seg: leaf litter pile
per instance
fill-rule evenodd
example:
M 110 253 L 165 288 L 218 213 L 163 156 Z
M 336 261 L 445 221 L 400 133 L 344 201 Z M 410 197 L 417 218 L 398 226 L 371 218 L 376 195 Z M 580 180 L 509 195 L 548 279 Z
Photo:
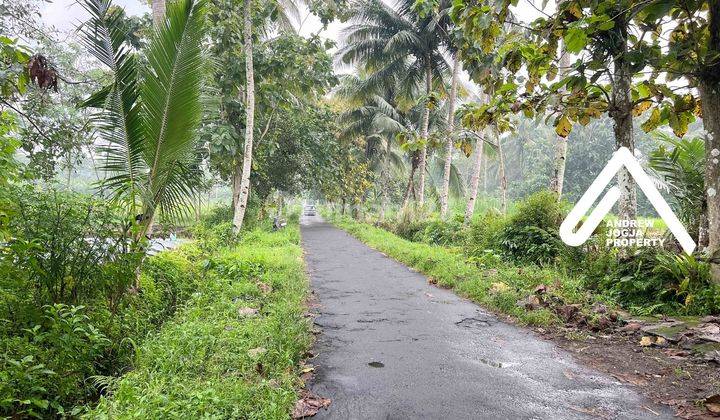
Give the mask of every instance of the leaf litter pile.
M 720 316 L 666 318 L 634 317 L 622 311 L 614 311 L 599 303 L 590 306 L 567 305 L 552 294 L 551 289 L 544 285 L 539 285 L 533 294 L 517 303 L 529 310 L 544 308 L 554 311 L 564 322 L 564 326 L 557 328 L 535 328 L 544 338 L 553 340 L 561 347 L 569 351 L 585 364 L 607 373 L 619 381 L 637 386 L 639 390 L 653 400 L 672 407 L 678 417 L 693 419 L 720 416 Z M 572 380 L 572 371 L 565 375 Z M 651 412 L 650 407 L 642 407 Z M 601 413 L 594 414 L 602 417 Z

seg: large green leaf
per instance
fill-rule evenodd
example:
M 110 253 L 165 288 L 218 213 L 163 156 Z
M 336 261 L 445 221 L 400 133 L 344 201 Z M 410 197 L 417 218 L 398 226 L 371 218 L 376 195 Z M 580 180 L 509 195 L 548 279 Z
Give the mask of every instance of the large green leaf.
M 178 167 L 193 159 L 196 130 L 202 116 L 201 94 L 203 63 L 201 44 L 203 35 L 205 0 L 180 0 L 170 4 L 166 12 L 167 18 L 154 32 L 146 54 L 148 66 L 143 75 L 141 92 L 146 141 L 144 147 L 145 158 L 149 168 L 148 188 L 153 207 L 158 206 L 165 208 L 172 203 L 177 205 L 182 194 L 173 194 L 172 190 L 193 193 L 194 188 L 191 183 L 184 182 L 182 187 L 171 184 L 180 180 L 175 175 Z

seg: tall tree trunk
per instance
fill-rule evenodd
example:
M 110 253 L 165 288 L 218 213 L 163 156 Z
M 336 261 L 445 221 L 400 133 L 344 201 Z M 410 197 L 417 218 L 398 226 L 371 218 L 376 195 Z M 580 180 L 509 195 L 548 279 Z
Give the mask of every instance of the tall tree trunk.
M 242 226 L 250 190 L 250 176 L 252 160 L 254 127 L 255 97 L 253 58 L 252 29 L 252 20 L 251 11 L 252 0 L 244 0 L 244 26 L 243 30 L 246 67 L 246 126 L 242 173 L 238 200 L 235 209 L 233 220 L 233 229 L 236 234 L 239 232 Z
M 613 81 L 610 114 L 613 120 L 613 126 L 616 145 L 616 149 L 626 147 L 634 153 L 633 120 L 632 113 L 631 90 L 632 76 L 626 56 L 627 52 L 626 42 L 627 38 L 627 25 L 620 16 L 616 21 L 616 26 L 620 32 L 620 37 L 623 43 L 621 50 L 616 54 L 613 72 Z M 623 166 L 618 173 L 617 177 L 620 194 L 618 205 L 619 220 L 636 220 L 637 202 L 636 185 L 634 180 L 627 169 Z
M 235 214 L 235 210 L 237 207 L 238 200 L 240 195 L 240 187 L 242 179 L 242 166 L 236 157 L 234 161 L 234 166 L 232 178 L 231 182 L 232 192 L 232 207 L 233 215 Z
M 701 74 L 698 86 L 702 108 L 702 118 L 706 133 L 705 138 L 706 164 L 704 180 L 705 184 L 705 195 L 707 203 L 707 246 L 706 251 L 710 261 L 710 269 L 711 279 L 715 284 L 720 284 L 720 0 L 708 0 L 708 22 L 710 38 L 705 58 L 707 66 Z
M 497 137 L 498 157 L 499 163 L 498 167 L 498 171 L 499 183 L 501 195 L 501 210 L 502 214 L 507 214 L 507 182 L 504 159 L 503 151 L 502 146 L 502 141 L 500 136 Z
M 156 26 L 160 25 L 163 21 L 165 17 L 166 1 L 164 0 L 151 0 L 151 4 L 152 14 L 153 21 Z
M 421 207 L 424 205 L 425 195 L 426 163 L 427 159 L 427 145 L 429 126 L 429 116 L 430 112 L 429 103 L 426 103 L 424 108 L 421 132 L 421 137 L 424 143 L 420 152 L 420 156 L 418 168 L 420 172 L 419 176 L 418 197 L 418 203 Z M 429 97 L 432 90 L 432 69 L 429 57 L 426 66 L 426 94 L 429 102 Z
M 487 155 L 483 155 L 483 164 L 482 162 L 483 169 L 483 193 L 487 193 L 487 184 L 488 178 L 487 173 L 488 163 L 488 159 Z
M 442 219 L 446 219 L 448 208 L 449 196 L 450 178 L 452 162 L 452 154 L 454 139 L 454 122 L 455 104 L 457 96 L 457 87 L 460 63 L 459 60 L 459 53 L 456 53 L 454 57 L 453 69 L 448 110 L 448 125 L 446 142 L 445 147 L 445 155 L 442 190 L 440 202 L 441 207 L 440 214 Z
M 566 164 L 567 154 L 567 138 L 557 135 L 555 142 L 555 150 L 553 164 L 553 171 L 550 182 L 550 190 L 558 196 L 558 200 L 561 198 L 563 190 Z M 559 78 L 562 79 L 567 72 L 570 62 L 569 55 L 564 47 L 564 43 L 560 40 L 560 44 L 561 57 L 559 61 Z M 557 6 L 561 5 L 563 1 L 561 0 L 556 2 Z
M 699 89 L 702 105 L 703 123 L 707 132 L 705 140 L 706 157 L 705 180 L 705 192 L 707 203 L 707 253 L 710 257 L 711 279 L 716 283 L 720 284 L 720 83 L 708 83 L 702 80 L 699 85 Z
M 479 139 L 479 143 L 476 148 L 476 152 L 470 184 L 470 192 L 466 206 L 465 212 L 464 225 L 468 225 L 470 223 L 474 213 L 479 186 L 479 182 L 481 166 L 483 166 L 484 156 L 483 149 L 484 151 L 484 141 Z
M 384 221 L 386 212 L 388 205 L 389 200 L 390 178 L 390 159 L 392 150 L 391 149 L 391 142 L 388 137 L 386 140 L 386 148 L 382 175 L 383 181 L 383 185 L 382 192 L 380 213 L 379 217 L 380 221 Z
M 413 186 L 414 176 L 416 168 L 413 162 L 411 165 L 411 170 L 409 175 L 407 187 L 403 199 L 402 212 L 405 212 L 409 203 L 411 190 L 414 197 L 414 190 Z

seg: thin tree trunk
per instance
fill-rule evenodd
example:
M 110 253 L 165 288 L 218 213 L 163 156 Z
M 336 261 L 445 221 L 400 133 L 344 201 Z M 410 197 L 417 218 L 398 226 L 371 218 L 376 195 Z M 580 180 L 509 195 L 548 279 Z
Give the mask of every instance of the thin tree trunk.
M 391 143 L 389 137 L 386 140 L 386 148 L 385 155 L 382 178 L 383 178 L 383 185 L 382 192 L 380 213 L 379 217 L 380 221 L 384 221 L 389 199 L 390 177 L 390 159 L 392 150 L 391 149 Z
M 499 136 L 497 137 L 498 157 L 499 162 L 498 171 L 499 183 L 501 194 L 501 210 L 502 214 L 507 214 L 507 181 L 505 172 L 505 168 L 503 151 L 501 141 L 501 137 Z
M 154 24 L 158 26 L 162 23 L 165 17 L 165 11 L 166 7 L 165 0 L 151 0 L 152 15 Z
M 555 151 L 553 165 L 553 171 L 550 183 L 550 190 L 558 196 L 558 200 L 561 198 L 563 190 L 568 146 L 567 142 L 567 138 L 557 135 L 555 142 Z M 561 57 L 559 61 L 559 78 L 562 79 L 566 73 L 570 63 L 569 55 L 565 49 L 562 41 L 560 41 L 560 45 Z M 557 6 L 559 6 L 564 2 L 561 0 L 556 2 Z
M 624 44 L 621 51 L 616 55 L 613 73 L 612 102 L 610 113 L 614 123 L 613 127 L 616 144 L 616 149 L 624 146 L 634 153 L 633 119 L 632 114 L 631 90 L 632 76 L 626 56 L 627 48 Z M 622 167 L 618 173 L 617 177 L 620 194 L 618 205 L 619 220 L 636 220 L 637 198 L 635 181 L 625 167 Z M 616 26 L 622 30 L 622 42 L 626 42 L 627 37 L 626 26 L 625 22 L 616 22 Z
M 702 207 L 700 215 L 700 220 L 698 228 L 698 238 L 697 249 L 703 252 L 707 250 L 709 243 L 709 222 L 708 217 L 707 196 L 703 201 Z
M 242 175 L 238 199 L 233 218 L 233 229 L 236 234 L 241 230 L 246 209 L 250 188 L 250 176 L 252 160 L 253 144 L 255 102 L 254 93 L 255 95 L 253 61 L 252 26 L 252 21 L 251 10 L 252 0 L 244 0 L 244 26 L 243 30 L 246 67 L 246 122 L 245 141 L 243 159 Z
M 445 147 L 445 155 L 442 190 L 440 203 L 442 208 L 440 212 L 442 220 L 446 218 L 448 209 L 449 196 L 450 178 L 452 162 L 452 154 L 454 138 L 453 134 L 455 118 L 454 119 L 455 107 L 455 103 L 457 96 L 457 85 L 460 65 L 459 60 L 459 54 L 455 53 L 450 93 L 448 111 L 448 124 L 447 137 Z
M 196 218 L 195 216 L 196 222 L 198 222 L 199 224 L 201 213 L 202 197 L 201 192 L 198 191 L 197 200 L 197 205 L 195 211 L 195 212 Z
M 427 145 L 429 126 L 429 118 L 430 110 L 427 102 L 424 109 L 421 132 L 421 137 L 424 143 L 420 152 L 420 156 L 418 168 L 420 172 L 419 176 L 418 197 L 418 202 L 421 207 L 424 205 L 425 197 L 426 162 L 427 160 Z M 432 89 L 432 69 L 429 57 L 426 67 L 426 93 L 428 100 Z
M 233 215 L 235 214 L 235 210 L 237 207 L 238 200 L 240 195 L 240 188 L 242 177 L 242 165 L 236 159 L 234 163 L 234 167 L 232 179 L 232 207 Z
M 487 173 L 488 163 L 488 159 L 487 155 L 483 155 L 483 164 L 482 162 L 483 169 L 483 193 L 487 193 L 487 182 L 488 178 Z
M 414 196 L 414 190 L 413 186 L 414 176 L 416 170 L 415 165 L 411 164 L 411 169 L 406 190 L 404 195 L 402 208 L 402 212 L 405 212 L 409 203 L 411 190 Z
M 484 157 L 484 141 L 480 139 L 478 144 L 474 162 L 470 185 L 470 192 L 466 206 L 465 212 L 464 225 L 468 225 L 470 223 L 474 213 L 479 186 L 479 180 L 481 168 L 485 166 L 483 165 Z

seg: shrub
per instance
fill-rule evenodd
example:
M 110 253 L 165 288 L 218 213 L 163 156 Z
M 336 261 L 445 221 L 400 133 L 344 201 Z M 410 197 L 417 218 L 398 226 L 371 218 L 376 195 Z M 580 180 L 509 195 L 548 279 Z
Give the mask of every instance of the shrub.
M 506 256 L 516 261 L 528 262 L 540 264 L 553 262 L 559 254 L 563 246 L 558 233 L 559 226 L 563 218 L 563 212 L 556 195 L 548 191 L 542 191 L 532 195 L 518 205 L 514 214 L 509 219 L 498 235 L 500 248 Z
M 507 222 L 507 219 L 495 210 L 489 210 L 483 214 L 474 218 L 467 231 L 464 252 L 470 257 L 481 257 L 500 249 L 497 245 L 498 240 L 498 236 Z
M 110 342 L 103 333 L 93 325 L 83 306 L 68 306 L 61 303 L 44 307 L 44 318 L 43 322 L 25 330 L 22 335 L 3 340 L 0 349 L 0 413 L 38 417 L 54 412 L 63 413 L 73 407 L 75 403 L 95 394 L 93 386 L 85 380 L 96 372 L 95 361 L 109 346 Z
M 134 269 L 141 256 L 129 254 L 123 234 L 125 221 L 119 209 L 103 201 L 99 201 L 85 195 L 54 190 L 42 191 L 28 187 L 14 189 L 14 211 L 17 216 L 12 219 L 11 226 L 14 237 L 5 250 L 4 258 L 19 269 L 14 273 L 23 277 L 22 281 L 34 291 L 34 299 L 40 305 L 58 303 L 74 304 L 97 296 L 99 291 L 125 289 L 131 284 Z M 112 276 L 108 276 L 107 264 L 113 265 Z M 121 267 L 126 269 L 121 275 Z
M 447 221 L 439 220 L 432 220 L 427 222 L 423 230 L 416 233 L 414 239 L 418 242 L 422 242 L 430 244 L 449 246 L 454 245 L 459 245 L 463 243 L 465 238 L 465 232 L 463 228 L 462 221 L 455 219 Z
M 131 289 L 141 255 L 127 252 L 122 213 L 113 206 L 84 195 L 53 190 L 41 191 L 27 186 L 11 190 L 15 217 L 11 218 L 12 241 L 0 247 L 0 416 L 37 417 L 76 416 L 84 405 L 95 400 L 100 392 L 93 378 L 117 375 L 125 371 L 132 362 L 136 344 L 173 315 L 176 310 L 195 290 L 199 262 L 205 258 L 197 247 L 185 246 L 183 250 L 169 251 L 146 259 L 141 276 L 141 289 Z
M 710 281 L 708 264 L 688 255 L 679 255 L 666 251 L 642 248 L 630 258 L 621 262 L 608 264 L 609 273 L 589 285 L 601 292 L 607 294 L 635 312 L 642 314 L 662 313 L 667 314 L 678 313 L 686 315 L 696 315 L 720 312 L 720 288 Z
M 419 241 L 422 233 L 430 222 L 423 220 L 414 221 L 408 218 L 401 218 L 394 227 L 390 231 L 405 239 L 413 241 Z

